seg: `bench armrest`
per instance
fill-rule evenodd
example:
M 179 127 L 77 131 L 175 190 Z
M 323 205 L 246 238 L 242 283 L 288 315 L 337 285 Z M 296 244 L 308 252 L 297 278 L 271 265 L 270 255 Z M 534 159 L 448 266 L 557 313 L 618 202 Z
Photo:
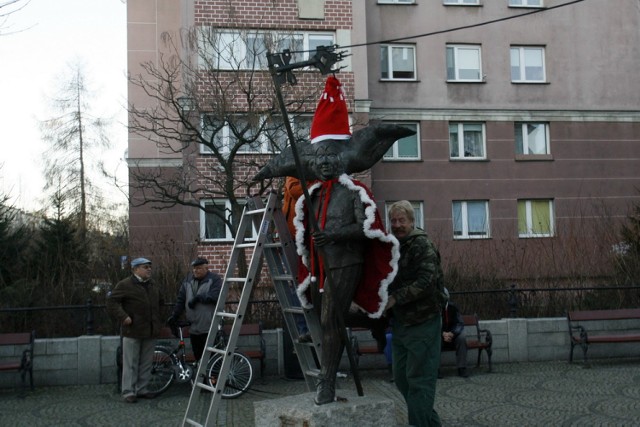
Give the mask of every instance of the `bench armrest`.
M 587 342 L 588 340 L 588 334 L 586 330 L 583 326 L 579 325 L 573 326 L 570 325 L 570 331 L 571 339 L 574 340 L 578 340 L 578 339 L 577 335 L 576 337 L 573 332 L 578 332 L 580 342 Z
M 490 331 L 491 330 L 478 328 L 478 332 L 480 339 L 481 342 L 485 342 L 490 348 L 492 345 L 492 335 Z

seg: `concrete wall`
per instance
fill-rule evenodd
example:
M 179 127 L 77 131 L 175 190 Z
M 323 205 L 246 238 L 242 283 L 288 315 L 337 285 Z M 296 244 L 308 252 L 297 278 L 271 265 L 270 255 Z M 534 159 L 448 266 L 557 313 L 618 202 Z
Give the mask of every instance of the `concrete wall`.
M 118 336 L 82 336 L 77 338 L 35 339 L 34 380 L 35 386 L 112 383 L 116 383 L 116 350 L 120 340 Z M 506 363 L 553 360 L 568 360 L 570 349 L 567 322 L 565 318 L 542 318 L 538 319 L 508 319 L 481 321 L 480 326 L 491 331 L 493 338 L 493 355 L 494 369 L 499 369 L 499 363 Z M 266 344 L 266 366 L 264 375 L 284 376 L 283 330 L 278 329 L 263 331 Z M 640 343 L 594 345 L 589 348 L 589 359 L 640 356 Z M 586 326 L 590 334 L 596 334 L 600 331 L 640 331 L 640 322 L 631 320 L 611 322 L 590 322 Z M 384 368 L 386 364 L 383 354 L 360 357 L 360 368 Z M 20 386 L 20 374 L 4 371 L 0 376 L 0 388 Z M 368 331 L 359 331 L 354 333 L 361 344 L 366 346 L 375 344 Z M 14 357 L 22 351 L 18 348 L 0 347 L 0 360 Z M 443 365 L 454 364 L 454 352 L 448 352 L 443 355 Z M 238 346 L 241 351 L 244 346 L 252 346 L 251 337 L 240 337 Z M 469 366 L 475 366 L 477 351 L 469 351 Z M 576 347 L 574 361 L 582 362 L 582 350 Z M 259 361 L 253 360 L 256 376 L 260 375 Z M 487 360 L 483 353 L 481 367 L 486 367 Z

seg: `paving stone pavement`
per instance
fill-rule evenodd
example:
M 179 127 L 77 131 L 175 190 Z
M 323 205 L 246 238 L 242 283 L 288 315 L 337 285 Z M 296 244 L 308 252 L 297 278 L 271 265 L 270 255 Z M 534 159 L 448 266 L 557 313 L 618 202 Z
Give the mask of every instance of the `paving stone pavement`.
M 444 368 L 445 378 L 438 380 L 436 408 L 446 426 L 640 426 L 640 362 L 636 359 L 617 360 L 593 360 L 591 369 L 585 369 L 578 363 L 570 364 L 564 361 L 512 364 L 494 364 L 494 372 L 488 374 L 484 368 L 472 370 L 472 375 L 467 380 L 456 376 L 455 368 Z M 189 397 L 189 384 L 174 384 L 167 392 L 153 400 L 141 400 L 134 404 L 125 404 L 117 393 L 115 384 L 78 386 L 38 387 L 36 378 L 36 389 L 22 398 L 17 395 L 16 390 L 0 389 L 0 426 L 180 426 Z M 254 425 L 253 401 L 281 397 L 307 392 L 305 381 L 266 377 L 257 379 L 248 393 L 235 400 L 224 400 L 217 417 L 217 426 L 250 427 Z M 405 403 L 384 369 L 360 370 L 365 394 L 374 393 L 392 398 L 398 426 L 407 426 Z M 339 380 L 341 388 L 355 388 L 351 377 Z

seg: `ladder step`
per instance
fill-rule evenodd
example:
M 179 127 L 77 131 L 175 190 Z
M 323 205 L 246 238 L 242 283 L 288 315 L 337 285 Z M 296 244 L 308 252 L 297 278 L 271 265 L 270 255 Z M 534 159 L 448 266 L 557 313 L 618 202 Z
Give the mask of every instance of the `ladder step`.
M 216 353 L 220 355 L 224 355 L 226 354 L 226 350 L 225 349 L 221 349 L 216 347 L 207 347 L 207 350 L 213 353 Z
M 274 280 L 283 281 L 293 281 L 294 279 L 292 275 L 288 275 L 284 274 L 286 275 L 276 275 L 272 276 L 273 281 Z
M 270 248 L 268 249 L 274 248 L 278 248 L 282 247 L 282 246 L 281 242 L 277 241 L 279 242 L 272 242 L 263 244 L 264 248 Z
M 198 382 L 197 381 L 196 386 L 200 388 L 208 391 L 213 392 L 215 391 L 215 387 L 213 387 L 202 382 Z
M 265 211 L 266 213 L 266 208 L 261 208 L 259 209 L 249 210 L 245 211 L 245 215 L 250 215 L 263 214 Z
M 321 371 L 318 369 L 309 369 L 305 371 L 305 374 L 308 376 L 316 378 L 320 378 L 321 374 Z
M 246 278 L 236 277 L 230 277 L 232 278 L 227 278 L 226 277 L 225 282 L 229 282 L 242 283 L 246 282 Z
M 237 316 L 237 314 L 236 313 L 224 312 L 217 312 L 216 315 L 217 316 L 224 318 L 236 318 Z
M 300 307 L 291 307 L 289 308 L 283 308 L 283 312 L 284 311 L 288 313 L 299 314 L 304 314 L 304 309 Z
M 248 243 L 245 243 L 239 244 L 234 247 L 238 248 L 252 248 L 256 246 L 256 242 L 252 242 Z
M 194 420 L 187 418 L 185 419 L 185 423 L 195 426 L 199 427 L 203 427 L 203 425 L 199 423 Z

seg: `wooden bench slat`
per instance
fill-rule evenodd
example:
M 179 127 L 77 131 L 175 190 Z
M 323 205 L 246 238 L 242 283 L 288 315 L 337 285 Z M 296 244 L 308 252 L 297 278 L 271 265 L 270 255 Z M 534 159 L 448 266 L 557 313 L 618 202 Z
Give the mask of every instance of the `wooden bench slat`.
M 15 371 L 20 373 L 22 382 L 22 387 L 23 393 L 26 388 L 26 376 L 28 373 L 31 390 L 34 390 L 33 377 L 33 364 L 35 331 L 28 333 L 8 333 L 0 334 L 0 346 L 11 346 L 20 347 L 21 352 L 20 356 L 16 356 L 0 362 L 0 371 Z
M 634 333 L 624 333 L 624 331 L 612 331 L 608 334 L 600 330 L 595 334 L 590 334 L 586 327 L 590 321 L 612 321 L 640 319 L 640 309 L 632 309 L 597 310 L 569 311 L 567 313 L 568 326 L 570 341 L 570 347 L 569 362 L 573 362 L 573 354 L 575 346 L 578 345 L 583 349 L 583 362 L 587 366 L 587 352 L 589 344 L 627 343 L 630 342 L 640 342 L 640 334 Z

